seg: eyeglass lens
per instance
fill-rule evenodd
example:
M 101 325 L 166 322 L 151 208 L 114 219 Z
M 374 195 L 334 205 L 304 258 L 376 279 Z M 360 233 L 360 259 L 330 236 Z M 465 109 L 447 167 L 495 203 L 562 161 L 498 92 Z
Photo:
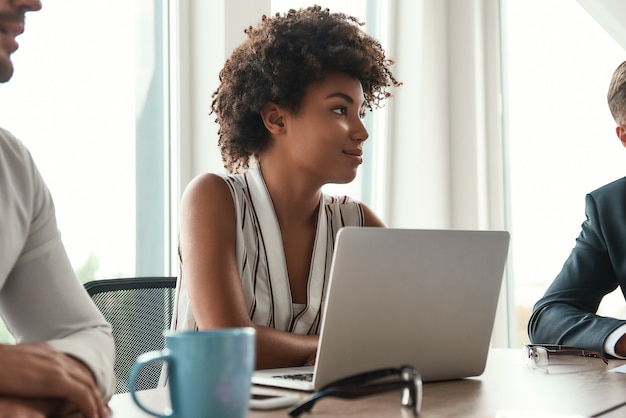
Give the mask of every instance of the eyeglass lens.
M 588 364 L 596 359 L 608 365 L 608 361 L 600 353 L 575 347 L 563 346 L 558 346 L 524 345 L 524 361 L 530 366 L 543 368 L 555 365 L 565 365 Z

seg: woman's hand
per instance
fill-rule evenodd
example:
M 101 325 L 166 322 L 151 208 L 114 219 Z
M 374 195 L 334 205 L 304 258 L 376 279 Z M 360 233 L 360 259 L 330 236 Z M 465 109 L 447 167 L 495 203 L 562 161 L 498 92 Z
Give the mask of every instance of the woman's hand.
M 306 360 L 304 365 L 307 366 L 311 366 L 315 365 L 317 350 L 315 350 Z

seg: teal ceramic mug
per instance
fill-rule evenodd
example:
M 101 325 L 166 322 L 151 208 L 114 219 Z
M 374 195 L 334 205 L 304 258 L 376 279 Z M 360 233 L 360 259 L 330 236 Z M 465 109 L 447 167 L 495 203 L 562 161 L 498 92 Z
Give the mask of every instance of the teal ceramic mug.
M 129 388 L 133 401 L 144 411 L 157 417 L 168 418 L 212 417 L 229 418 L 243 418 L 247 416 L 251 387 L 251 378 L 255 363 L 255 330 L 251 328 L 229 328 L 204 331 L 166 332 L 166 346 L 165 350 L 148 352 L 138 356 L 129 374 Z M 168 381 L 172 410 L 165 413 L 156 412 L 146 407 L 137 396 L 134 387 L 143 366 L 156 361 L 167 363 Z

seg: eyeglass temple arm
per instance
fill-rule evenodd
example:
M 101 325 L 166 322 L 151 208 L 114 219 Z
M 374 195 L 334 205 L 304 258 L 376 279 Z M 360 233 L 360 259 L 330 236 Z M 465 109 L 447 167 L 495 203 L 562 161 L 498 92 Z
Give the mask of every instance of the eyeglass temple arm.
M 307 399 L 291 407 L 288 411 L 288 415 L 292 417 L 296 417 L 300 415 L 305 412 L 309 412 L 312 408 L 317 400 L 328 395 L 325 391 L 320 390 L 315 392 Z
M 589 357 L 598 358 L 602 360 L 606 364 L 608 364 L 608 359 L 607 359 L 599 353 L 595 351 L 586 350 L 582 349 L 577 350 L 573 349 L 561 349 L 563 350 L 549 352 L 550 354 L 557 355 L 571 355 L 571 354 L 584 356 L 585 357 Z
M 345 399 L 353 399 L 374 394 L 378 394 L 402 388 L 406 388 L 414 382 L 408 381 L 398 381 L 396 382 L 387 382 L 375 383 L 362 386 L 358 386 L 342 388 L 332 388 L 322 389 L 312 394 L 310 398 L 292 407 L 288 412 L 290 416 L 295 417 L 305 412 L 309 412 L 319 398 L 328 397 L 333 397 Z M 419 403 L 421 399 L 416 399 L 419 395 L 414 392 L 414 402 Z
M 581 355 L 579 356 L 598 358 L 602 360 L 606 364 L 608 364 L 608 360 L 600 353 L 595 351 L 577 348 L 572 348 L 564 346 L 560 346 L 562 347 L 558 349 L 548 349 L 549 355 Z

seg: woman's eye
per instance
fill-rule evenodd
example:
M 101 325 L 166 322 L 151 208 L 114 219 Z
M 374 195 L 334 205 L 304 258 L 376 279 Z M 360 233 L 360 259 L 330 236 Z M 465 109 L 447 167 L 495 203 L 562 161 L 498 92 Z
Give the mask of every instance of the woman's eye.
M 338 107 L 340 108 L 336 108 L 332 109 L 333 112 L 339 115 L 345 116 L 347 113 L 347 108 L 345 107 Z

